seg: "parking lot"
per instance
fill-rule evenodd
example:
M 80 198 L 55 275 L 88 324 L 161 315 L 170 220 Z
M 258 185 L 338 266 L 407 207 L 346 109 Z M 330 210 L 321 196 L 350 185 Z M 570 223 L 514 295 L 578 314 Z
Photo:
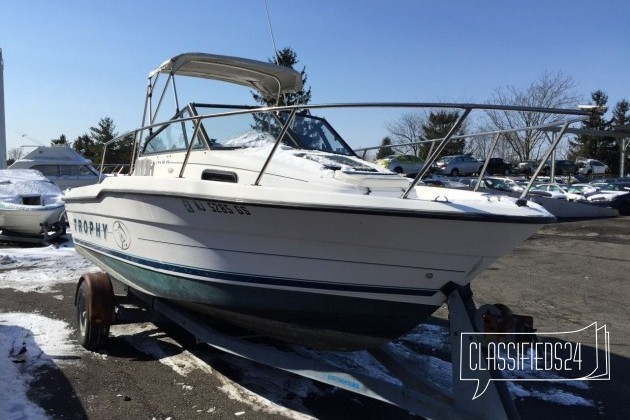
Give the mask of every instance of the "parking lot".
M 167 323 L 145 323 L 114 326 L 108 348 L 100 353 L 90 353 L 78 347 L 74 338 L 74 283 L 80 274 L 91 267 L 73 255 L 71 243 L 58 249 L 50 248 L 38 255 L 38 249 L 26 250 L 33 255 L 26 260 L 13 248 L 0 248 L 0 276 L 4 277 L 0 289 L 0 332 L 12 330 L 17 325 L 30 325 L 19 338 L 33 337 L 39 349 L 28 348 L 25 363 L 12 363 L 11 375 L 25 375 L 26 394 L 42 411 L 21 411 L 29 418 L 45 418 L 44 413 L 52 418 L 101 419 L 146 418 L 152 419 L 237 418 L 412 418 L 409 413 L 391 406 L 227 355 L 203 345 L 197 345 L 191 337 Z M 611 219 L 576 222 L 550 225 L 494 264 L 473 283 L 476 304 L 505 303 L 514 313 L 532 315 L 538 332 L 574 331 L 596 322 L 610 331 L 610 380 L 583 381 L 579 384 L 515 382 L 511 390 L 522 418 L 626 418 L 629 407 L 630 385 L 626 378 L 630 376 L 630 311 L 627 302 L 630 297 L 630 216 Z M 445 356 L 445 348 L 440 347 L 440 338 L 447 334 L 447 311 L 445 306 L 436 313 L 429 326 L 419 328 L 399 343 L 413 342 L 417 351 L 426 351 L 432 360 Z M 4 387 L 22 382 L 14 378 L 4 381 Z M 67 334 L 56 343 L 53 336 Z M 10 395 L 9 390 L 0 388 L 0 394 Z M 357 354 L 353 360 L 359 364 L 363 360 Z M 34 286 L 20 289 L 16 283 Z

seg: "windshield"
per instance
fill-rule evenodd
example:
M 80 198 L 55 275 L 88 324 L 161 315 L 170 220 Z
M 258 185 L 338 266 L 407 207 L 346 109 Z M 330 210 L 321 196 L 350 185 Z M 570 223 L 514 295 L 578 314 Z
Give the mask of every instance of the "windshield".
M 337 154 L 346 155 L 354 155 L 354 153 L 338 134 L 325 119 L 303 114 L 296 114 L 291 122 L 289 136 L 301 146 L 300 148 L 315 150 Z M 289 116 L 289 112 L 281 112 L 280 117 L 283 122 L 287 120 Z
M 251 112 L 239 113 L 253 108 L 241 106 L 226 106 L 199 104 L 190 104 L 187 108 L 188 112 L 182 112 L 178 115 L 184 117 L 202 115 L 224 115 L 202 119 L 198 134 L 194 135 L 196 125 L 196 121 L 168 124 L 147 140 L 144 152 L 149 153 L 175 149 L 185 150 L 191 138 L 195 143 L 193 147 L 203 147 L 197 139 L 202 138 L 206 146 L 214 150 L 256 147 L 274 144 L 290 114 L 286 111 L 279 112 Z M 289 129 L 282 140 L 282 144 L 296 149 L 320 151 L 347 156 L 356 156 L 354 152 L 325 119 L 305 114 L 296 114 L 290 124 Z M 170 141 L 164 141 L 167 135 Z M 178 143 L 176 148 L 171 143 Z M 175 142 L 171 138 L 178 139 Z

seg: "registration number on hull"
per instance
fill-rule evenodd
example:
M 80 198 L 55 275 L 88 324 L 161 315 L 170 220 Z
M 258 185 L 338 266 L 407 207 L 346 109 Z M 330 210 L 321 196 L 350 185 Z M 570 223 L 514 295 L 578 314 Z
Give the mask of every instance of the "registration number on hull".
M 250 216 L 252 214 L 247 206 L 241 205 L 214 202 L 210 201 L 189 200 L 182 200 L 183 203 L 186 209 L 189 213 L 200 212 L 208 212 L 225 214 L 230 215 Z

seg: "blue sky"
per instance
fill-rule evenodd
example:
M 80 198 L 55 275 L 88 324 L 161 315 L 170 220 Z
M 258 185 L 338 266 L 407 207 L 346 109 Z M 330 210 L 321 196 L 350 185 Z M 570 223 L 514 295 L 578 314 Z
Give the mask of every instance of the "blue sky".
M 610 108 L 623 98 L 630 99 L 630 3 L 626 0 L 604 1 L 467 1 L 441 0 L 335 1 L 267 0 L 277 48 L 289 46 L 299 55 L 298 71 L 305 65 L 313 103 L 355 102 L 360 101 L 485 102 L 496 88 L 512 85 L 524 88 L 539 78 L 544 71 L 565 73 L 578 83 L 577 91 L 588 101 L 591 92 L 602 88 L 609 96 Z M 170 56 L 190 51 L 239 56 L 265 61 L 274 55 L 263 0 L 198 0 L 177 2 L 161 0 L 58 1 L 22 0 L 0 2 L 0 45 L 4 58 L 4 70 L 7 150 L 31 142 L 28 136 L 46 144 L 63 133 L 72 141 L 106 116 L 112 118 L 119 133 L 140 126 L 147 74 Z M 382 137 L 380 133 L 371 141 L 353 147 L 376 145 Z M 227 102 L 249 101 L 251 96 L 246 90 L 241 100 Z

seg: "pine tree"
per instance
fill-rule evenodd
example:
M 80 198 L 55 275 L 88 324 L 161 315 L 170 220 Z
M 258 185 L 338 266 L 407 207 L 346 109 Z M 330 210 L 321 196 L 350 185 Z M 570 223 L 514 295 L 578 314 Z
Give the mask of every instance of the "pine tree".
M 377 152 L 376 159 L 382 159 L 393 154 L 394 153 L 391 146 L 392 145 L 392 141 L 390 137 L 385 137 L 382 141 L 380 147 Z
M 252 92 L 253 99 L 263 106 L 271 107 L 274 106 L 288 106 L 302 104 L 307 104 L 311 98 L 311 89 L 304 90 L 306 85 L 307 77 L 304 67 L 300 73 L 302 78 L 302 89 L 297 92 L 292 92 L 284 93 L 280 98 L 272 97 L 266 97 L 257 92 Z M 276 120 L 272 118 L 267 114 L 253 114 L 254 123 L 251 127 L 256 130 L 270 133 L 275 136 L 279 134 L 280 128 Z M 267 60 L 271 63 L 293 69 L 298 62 L 297 55 L 289 46 L 277 52 L 274 58 Z M 307 113 L 306 109 L 300 113 Z
M 613 110 L 611 124 L 611 128 L 613 131 L 616 127 L 623 126 L 630 126 L 630 101 L 624 99 L 618 102 Z M 620 165 L 619 157 L 607 163 L 612 173 L 619 173 Z M 623 139 L 616 136 L 617 150 L 618 156 L 623 146 Z M 624 164 L 624 168 L 628 168 L 628 161 L 626 160 Z M 627 159 L 626 154 L 622 155 Z
M 67 139 L 65 135 L 66 134 L 61 134 L 59 138 L 55 139 L 51 139 L 51 146 L 56 147 L 70 147 L 70 144 Z
M 115 125 L 112 119 L 108 117 L 104 117 L 98 122 L 97 126 L 90 127 L 90 134 L 85 134 L 77 138 L 73 144 L 73 148 L 90 160 L 96 165 L 100 165 L 102 158 L 105 144 L 109 141 L 113 139 L 118 135 L 115 131 Z M 105 164 L 124 164 L 130 162 L 133 145 L 132 142 L 132 136 L 128 136 L 126 139 L 113 143 L 107 147 Z
M 276 98 L 265 97 L 256 92 L 252 92 L 254 100 L 264 106 L 285 106 L 301 104 L 309 104 L 311 97 L 311 91 L 310 86 L 306 91 L 305 89 L 307 78 L 304 66 L 300 73 L 302 77 L 302 89 L 298 92 L 292 92 L 283 94 L 276 105 Z M 294 67 L 299 61 L 295 52 L 290 47 L 286 47 L 281 50 L 277 51 L 274 58 L 267 60 L 271 63 L 294 69 Z
M 613 110 L 613 114 L 611 122 L 612 126 L 626 126 L 630 124 L 630 102 L 624 98 L 622 101 L 618 102 Z
M 579 135 L 575 141 L 570 142 L 571 147 L 571 151 L 570 155 L 575 159 L 580 158 L 595 158 L 597 155 L 599 137 L 597 137 L 586 135 Z M 602 90 L 599 90 L 592 92 L 591 97 L 595 105 L 602 109 L 603 113 L 595 113 L 587 120 L 582 122 L 582 128 L 592 130 L 604 130 L 606 127 L 606 122 L 603 117 L 603 116 L 607 109 L 608 96 Z
M 426 122 L 422 126 L 424 133 L 424 138 L 429 139 L 437 139 L 445 137 L 456 122 L 459 117 L 459 111 L 451 111 L 441 110 L 436 112 L 431 111 Z M 441 155 L 459 155 L 464 153 L 465 143 L 465 139 L 452 139 L 443 151 Z M 423 145 L 421 152 L 421 157 L 427 158 L 430 145 Z M 465 131 L 461 127 L 455 135 L 462 135 Z
M 74 141 L 72 145 L 73 149 L 86 158 L 92 160 L 94 164 L 98 163 L 94 161 L 94 157 L 96 152 L 94 141 L 86 134 L 77 137 Z
M 603 137 L 584 134 L 578 136 L 576 141 L 570 142 L 571 148 L 570 156 L 575 159 L 580 158 L 591 158 L 599 160 L 610 166 L 613 164 L 616 146 L 616 140 L 612 137 Z M 594 104 L 599 107 L 602 111 L 601 113 L 595 113 L 587 120 L 582 122 L 582 128 L 587 130 L 606 131 L 610 130 L 610 122 L 603 118 L 607 110 L 608 95 L 601 90 L 597 90 L 591 93 L 591 98 Z

